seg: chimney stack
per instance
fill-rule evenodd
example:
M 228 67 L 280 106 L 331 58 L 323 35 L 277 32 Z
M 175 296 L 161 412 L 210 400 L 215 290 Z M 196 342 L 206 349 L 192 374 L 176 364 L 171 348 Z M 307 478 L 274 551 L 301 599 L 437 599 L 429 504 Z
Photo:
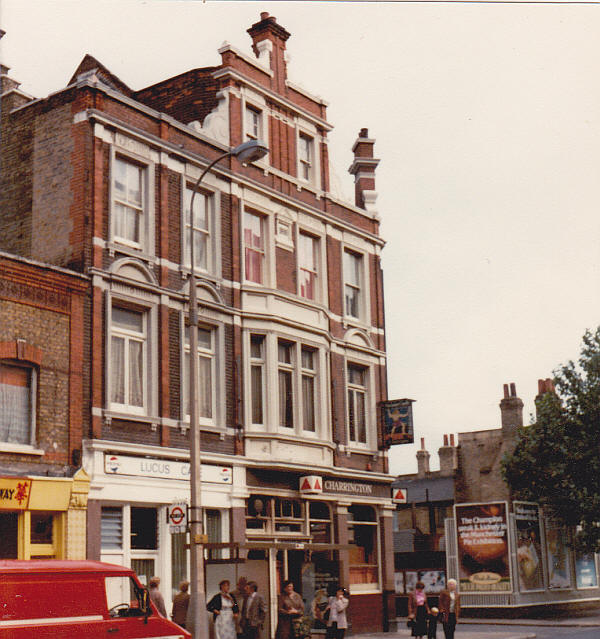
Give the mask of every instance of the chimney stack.
M 374 148 L 375 140 L 370 138 L 369 139 L 368 128 L 361 128 L 359 135 L 352 148 L 354 155 L 354 161 L 348 170 L 355 178 L 355 205 L 364 209 L 375 217 L 377 217 L 376 205 L 377 193 L 375 189 L 375 170 L 378 165 L 380 160 L 374 158 Z
M 452 476 L 457 467 L 457 461 L 456 450 L 454 446 L 454 435 L 450 435 L 450 444 L 448 435 L 444 433 L 443 440 L 443 446 L 439 448 L 438 452 L 440 463 L 440 474 L 444 476 Z
M 247 31 L 252 39 L 252 48 L 259 61 L 273 71 L 273 89 L 284 94 L 286 89 L 285 82 L 287 78 L 286 57 L 286 42 L 291 34 L 276 22 L 276 18 L 267 12 L 261 12 L 260 21 L 252 25 Z M 270 60 L 270 64 L 266 64 Z
M 417 451 L 416 455 L 417 457 L 418 477 L 422 478 L 429 474 L 430 470 L 430 463 L 429 465 L 430 456 L 429 452 L 425 448 L 425 442 L 424 438 L 421 438 L 421 449 Z
M 523 426 L 523 403 L 516 393 L 516 387 L 514 383 L 509 384 L 504 384 L 503 388 L 504 392 L 504 396 L 500 403 L 502 435 L 503 439 L 510 439 L 515 437 L 519 427 Z

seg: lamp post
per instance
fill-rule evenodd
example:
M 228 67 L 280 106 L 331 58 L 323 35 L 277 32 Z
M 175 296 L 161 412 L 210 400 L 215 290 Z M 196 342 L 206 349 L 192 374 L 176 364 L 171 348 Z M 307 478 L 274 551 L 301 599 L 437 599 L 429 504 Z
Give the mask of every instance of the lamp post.
M 203 519 L 201 493 L 201 434 L 199 429 L 197 403 L 198 375 L 198 316 L 194 254 L 194 219 L 193 206 L 196 193 L 203 179 L 210 169 L 219 162 L 229 156 L 236 157 L 243 162 L 253 162 L 265 156 L 268 152 L 268 147 L 260 140 L 250 140 L 215 158 L 202 172 L 194 185 L 190 201 L 190 258 L 189 297 L 190 360 L 189 381 L 190 431 L 190 488 L 191 494 L 190 517 L 190 535 L 191 589 L 187 621 L 187 625 L 195 639 L 208 639 L 208 630 L 205 606 L 206 600 L 204 581 L 204 550 Z

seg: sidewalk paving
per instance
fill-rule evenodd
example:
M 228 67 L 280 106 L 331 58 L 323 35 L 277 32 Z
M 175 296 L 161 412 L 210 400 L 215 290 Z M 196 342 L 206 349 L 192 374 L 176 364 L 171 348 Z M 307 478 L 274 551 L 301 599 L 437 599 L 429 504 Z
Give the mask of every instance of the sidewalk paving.
M 475 636 L 476 629 L 472 628 L 468 631 L 466 625 L 461 624 L 457 628 L 457 637 L 462 637 L 475 639 L 536 639 L 536 634 L 532 632 L 516 632 L 507 628 L 490 631 L 479 631 Z M 404 626 L 399 628 L 398 632 L 392 633 L 381 633 L 355 634 L 351 635 L 352 639 L 379 639 L 406 638 L 411 637 L 411 631 Z M 443 637 L 443 631 L 438 627 L 438 637 Z

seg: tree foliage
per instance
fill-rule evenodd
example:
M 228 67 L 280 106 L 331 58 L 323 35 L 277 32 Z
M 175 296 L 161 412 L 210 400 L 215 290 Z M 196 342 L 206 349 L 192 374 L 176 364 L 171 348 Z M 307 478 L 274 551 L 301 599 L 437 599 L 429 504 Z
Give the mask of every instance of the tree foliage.
M 571 361 L 554 371 L 556 393 L 545 393 L 537 402 L 537 423 L 520 429 L 514 451 L 502 460 L 502 472 L 515 498 L 537 502 L 553 517 L 567 526 L 577 527 L 576 546 L 583 552 L 600 552 L 600 326 L 595 332 L 585 331 L 580 356 L 577 363 Z

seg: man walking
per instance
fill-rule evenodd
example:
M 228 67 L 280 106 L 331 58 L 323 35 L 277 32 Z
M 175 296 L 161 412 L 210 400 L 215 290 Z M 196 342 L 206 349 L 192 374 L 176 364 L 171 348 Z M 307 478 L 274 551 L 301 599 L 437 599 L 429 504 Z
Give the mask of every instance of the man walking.
M 160 578 L 154 575 L 149 581 L 149 596 L 152 602 L 163 617 L 167 617 L 167 613 L 166 610 L 163 596 L 159 590 Z
M 172 611 L 172 620 L 180 626 L 185 629 L 186 625 L 187 612 L 189 605 L 190 595 L 188 591 L 189 585 L 189 581 L 182 581 L 180 584 L 180 591 L 175 596 L 173 600 Z
M 242 626 L 244 630 L 245 639 L 260 639 L 260 635 L 263 627 L 266 615 L 266 608 L 264 600 L 257 592 L 258 586 L 255 581 L 250 581 L 247 586 L 248 592 L 248 598 L 246 599 L 242 613 Z

